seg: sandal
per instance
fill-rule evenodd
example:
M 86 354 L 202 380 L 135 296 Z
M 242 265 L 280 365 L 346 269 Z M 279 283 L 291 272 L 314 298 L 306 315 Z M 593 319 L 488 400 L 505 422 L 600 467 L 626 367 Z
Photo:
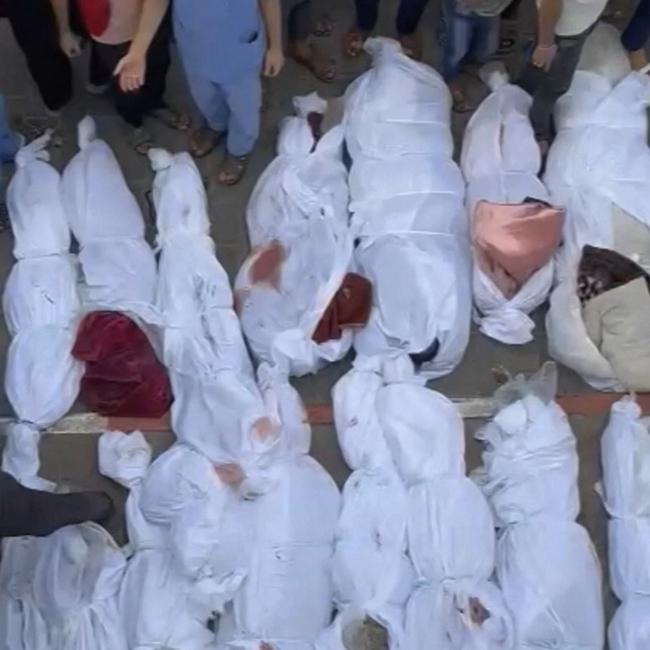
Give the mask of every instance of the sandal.
M 170 128 L 179 131 L 187 131 L 190 126 L 190 121 L 187 115 L 181 112 L 176 111 L 168 107 L 163 107 L 152 111 L 151 110 L 150 116 Z
M 412 35 L 403 35 L 398 38 L 402 48 L 403 53 L 410 58 L 416 60 L 420 60 L 422 56 L 422 49 L 420 39 L 414 34 Z
M 298 63 L 306 68 L 320 81 L 326 83 L 332 83 L 336 77 L 336 64 L 334 60 L 326 56 L 321 49 L 314 45 L 301 46 L 295 45 L 291 45 L 289 51 L 290 56 Z
M 192 156 L 199 158 L 204 157 L 213 151 L 219 144 L 223 137 L 224 133 L 216 131 L 206 126 L 196 129 L 190 136 L 189 141 L 189 150 Z
M 316 20 L 315 25 L 313 30 L 313 34 L 318 37 L 328 37 L 332 35 L 334 20 L 327 14 L 323 14 L 320 18 Z
M 141 155 L 147 155 L 148 152 L 154 145 L 152 137 L 148 131 L 143 127 L 132 128 L 129 137 L 129 143 L 136 152 Z
M 250 157 L 249 155 L 237 156 L 228 153 L 220 169 L 218 177 L 218 181 L 225 186 L 233 186 L 240 182 L 244 175 L 247 169 Z
M 351 29 L 344 35 L 344 47 L 343 47 L 345 55 L 352 58 L 358 58 L 363 51 L 364 44 L 367 37 L 367 34 L 356 29 Z

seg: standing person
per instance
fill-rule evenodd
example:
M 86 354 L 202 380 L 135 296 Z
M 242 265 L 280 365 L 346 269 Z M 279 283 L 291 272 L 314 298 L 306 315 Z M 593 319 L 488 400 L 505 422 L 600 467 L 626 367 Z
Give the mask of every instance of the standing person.
M 583 45 L 606 6 L 607 0 L 538 0 L 538 8 L 537 39 L 531 48 L 527 64 L 518 84 L 533 97 L 530 118 L 543 156 L 547 154 L 552 138 L 552 116 L 554 107 L 557 101 L 569 88 L 579 61 Z
M 328 23 L 325 19 L 321 19 L 318 25 L 314 19 L 311 0 L 299 0 L 290 9 L 288 19 L 288 53 L 295 61 L 304 66 L 319 80 L 329 84 L 336 78 L 336 66 L 333 60 L 325 55 L 320 47 L 308 41 L 313 33 L 330 35 L 331 27 L 328 34 Z
M 151 136 L 144 125 L 145 116 L 155 118 L 171 128 L 185 131 L 188 127 L 187 118 L 168 107 L 164 99 L 166 79 L 170 64 L 170 20 L 167 14 L 169 0 L 77 0 L 77 5 L 84 25 L 90 35 L 96 64 L 111 81 L 115 107 L 118 113 L 130 127 L 130 142 L 138 153 L 145 154 L 153 144 Z M 67 0 L 52 0 L 61 32 L 68 30 Z
M 275 77 L 284 65 L 280 0 L 174 0 L 173 7 L 174 30 L 190 91 L 204 121 L 204 125 L 192 134 L 190 146 L 193 155 L 200 157 L 209 153 L 227 133 L 226 156 L 218 175 L 219 182 L 228 186 L 238 183 L 246 171 L 251 153 L 259 135 L 261 100 L 261 71 L 266 76 Z
M 640 70 L 648 64 L 645 48 L 647 42 L 650 37 L 650 0 L 640 0 L 634 13 L 628 25 L 622 34 L 621 41 L 627 52 L 631 67 L 635 70 Z
M 464 92 L 459 81 L 460 68 L 463 63 L 483 64 L 497 51 L 499 38 L 500 16 L 511 0 L 444 0 L 443 5 L 440 35 L 442 58 L 443 77 L 448 84 L 452 95 L 454 111 L 465 112 L 473 110 L 466 102 Z
M 38 89 L 49 119 L 47 126 L 57 128 L 61 110 L 71 101 L 73 90 L 73 79 L 70 58 L 79 55 L 81 51 L 79 38 L 74 34 L 68 21 L 66 29 L 60 32 L 57 28 L 57 24 L 50 0 L 10 0 L 3 5 L 17 44 L 23 53 L 30 73 Z M 65 13 L 68 9 L 66 0 Z
M 421 58 L 421 44 L 416 32 L 421 17 L 427 4 L 428 0 L 400 0 L 396 21 L 396 32 L 405 53 L 413 58 L 417 59 Z M 358 57 L 363 49 L 364 42 L 374 29 L 378 19 L 379 4 L 380 0 L 355 0 L 356 20 L 355 24 L 346 34 L 344 38 L 344 53 L 351 57 Z

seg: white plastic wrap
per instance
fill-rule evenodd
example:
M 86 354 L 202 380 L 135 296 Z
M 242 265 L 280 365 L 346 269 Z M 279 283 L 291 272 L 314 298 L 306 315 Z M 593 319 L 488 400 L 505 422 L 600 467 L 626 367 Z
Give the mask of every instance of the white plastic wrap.
M 298 231 L 307 219 L 320 212 L 340 228 L 348 228 L 348 202 L 347 171 L 343 163 L 343 126 L 337 123 L 317 140 L 308 119 L 310 114 L 318 114 L 324 118 L 328 111 L 328 102 L 315 93 L 293 99 L 295 115 L 285 118 L 281 124 L 277 145 L 277 155 L 261 175 L 251 195 L 246 212 L 247 227 L 251 246 L 256 247 L 277 239 L 281 241 Z
M 608 524 L 608 549 L 610 584 L 614 594 L 623 602 L 609 627 L 609 638 L 611 650 L 637 650 L 650 640 L 650 630 L 647 623 L 650 612 L 650 506 L 650 434 L 647 421 L 641 419 L 641 409 L 632 398 L 625 398 L 612 405 L 609 423 L 601 439 L 601 454 L 603 469 L 603 479 L 600 488 L 605 507 L 610 517 Z
M 523 89 L 508 83 L 507 74 L 498 68 L 487 68 L 484 79 L 491 92 L 472 116 L 465 130 L 461 155 L 461 168 L 467 182 L 467 206 L 471 215 L 477 202 L 482 200 L 504 204 L 518 204 L 530 197 L 548 203 L 550 199 L 548 192 L 538 177 L 541 166 L 541 156 L 529 118 L 532 99 Z M 499 341 L 510 344 L 523 344 L 532 340 L 534 323 L 528 315 L 546 300 L 553 282 L 554 262 L 551 260 L 533 274 L 511 299 L 506 298 L 492 280 L 475 263 L 473 273 L 473 285 L 474 301 L 479 311 L 479 324 L 483 333 Z
M 2 466 L 22 483 L 31 487 L 48 488 L 53 487 L 38 477 L 38 452 L 39 430 L 52 424 L 65 415 L 76 399 L 84 366 L 74 359 L 71 354 L 80 307 L 77 289 L 77 275 L 74 258 L 69 254 L 70 232 L 64 217 L 58 172 L 47 163 L 47 145 L 50 138 L 47 134 L 20 150 L 17 156 L 17 169 L 7 193 L 10 220 L 15 239 L 15 254 L 19 258 L 11 270 L 3 295 L 3 310 L 9 331 L 13 338 L 9 346 L 5 376 L 5 391 L 19 422 L 9 424 Z
M 273 425 L 266 416 L 266 408 L 256 382 L 236 314 L 233 309 L 233 299 L 228 277 L 215 255 L 213 242 L 209 235 L 210 222 L 207 211 L 207 198 L 198 169 L 187 153 L 172 155 L 163 150 L 152 150 L 150 156 L 156 175 L 153 188 L 159 243 L 162 247 L 156 303 L 164 325 L 163 337 L 164 357 L 175 398 L 171 410 L 172 427 L 178 439 L 205 454 L 215 463 L 246 462 L 265 447 L 258 436 L 260 432 L 268 434 Z M 270 435 L 267 441 L 272 443 L 274 436 Z
M 42 538 L 28 537 L 8 538 L 2 541 L 2 561 L 0 565 L 0 628 L 3 632 L 0 636 L 0 650 L 50 650 L 47 625 L 35 602 L 32 587 L 35 570 L 45 542 Z
M 109 534 L 100 526 L 90 523 L 80 525 L 64 527 L 43 539 L 34 573 L 32 588 L 36 605 L 39 609 L 48 629 L 49 647 L 59 650 L 128 650 L 117 602 L 117 598 L 126 565 L 126 559 Z
M 237 276 L 235 286 L 242 327 L 254 355 L 258 360 L 273 364 L 294 375 L 302 375 L 314 372 L 327 363 L 339 360 L 345 356 L 352 344 L 352 330 L 344 330 L 341 337 L 318 344 L 311 337 L 351 267 L 353 251 L 353 239 L 348 227 L 348 201 L 347 172 L 342 160 L 344 126 L 337 124 L 318 139 L 312 131 L 308 117 L 315 113 L 325 118 L 328 103 L 315 94 L 294 99 L 296 116 L 285 119 L 280 130 L 277 155 L 258 180 L 247 209 L 247 225 L 253 250 Z M 250 280 L 250 270 L 260 252 L 259 248 L 274 242 L 281 244 L 284 257 L 277 286 Z
M 351 209 L 354 214 L 353 229 L 358 237 L 356 260 L 359 272 L 370 280 L 373 286 L 373 308 L 368 325 L 355 336 L 355 347 L 359 355 L 423 354 L 418 363 L 422 375 L 433 378 L 449 373 L 460 362 L 468 341 L 471 309 L 470 270 L 471 266 L 464 209 L 464 183 L 460 171 L 451 158 L 453 150 L 450 125 L 450 95 L 442 79 L 434 70 L 405 56 L 396 42 L 374 37 L 366 42 L 366 48 L 373 58 L 373 67 L 350 86 L 345 94 L 346 142 L 353 162 L 350 174 Z
M 415 582 L 415 574 L 407 552 L 407 521 L 408 499 L 406 490 L 396 470 L 377 414 L 378 396 L 385 382 L 384 375 L 395 369 L 381 368 L 377 360 L 358 360 L 354 368 L 337 383 L 333 390 L 334 415 L 340 448 L 353 472 L 346 482 L 343 492 L 343 505 L 337 527 L 333 574 L 339 617 L 349 618 L 354 611 L 357 619 L 371 618 L 385 629 L 391 650 L 402 647 L 404 632 L 404 609 Z
M 154 300 L 156 281 L 156 265 L 153 252 L 144 238 L 144 223 L 138 203 L 128 187 L 114 154 L 105 142 L 96 138 L 96 128 L 93 119 L 87 116 L 80 123 L 78 129 L 79 151 L 68 164 L 63 174 L 62 188 L 65 211 L 71 229 L 80 246 L 79 259 L 83 275 L 82 298 L 86 309 L 111 309 L 133 313 L 148 320 L 152 318 L 151 307 Z
M 647 145 L 647 107 L 650 100 L 650 78 L 641 72 L 630 72 L 617 31 L 611 26 L 599 25 L 587 41 L 582 62 L 575 75 L 569 92 L 558 101 L 555 113 L 555 122 L 558 132 L 548 158 L 544 179 L 554 204 L 563 206 L 566 210 L 563 248 L 557 259 L 557 285 L 552 294 L 546 325 L 551 356 L 579 373 L 594 387 L 603 390 L 623 390 L 622 386 L 609 363 L 590 339 L 585 328 L 576 289 L 576 276 L 582 249 L 587 244 L 616 250 L 613 225 L 614 210 L 622 210 L 650 230 L 650 212 L 647 201 L 650 184 L 650 151 Z M 643 264 L 649 253 L 639 238 L 637 250 L 624 253 Z
M 238 531 L 244 538 L 237 548 L 247 561 L 247 578 L 220 620 L 217 638 L 217 648 L 257 647 L 254 643 L 267 642 L 271 647 L 290 648 L 308 648 L 330 624 L 333 598 L 331 574 L 331 562 L 336 524 L 340 507 L 340 494 L 331 477 L 315 460 L 308 455 L 311 433 L 300 398 L 285 378 L 271 371 L 262 378 L 262 387 L 269 402 L 275 402 L 275 418 L 283 424 L 271 471 L 274 478 L 273 488 L 253 501 L 231 500 L 224 513 L 220 534 L 224 539 L 233 538 L 232 531 Z
M 119 612 L 129 648 L 167 647 L 172 648 L 190 647 L 195 648 L 209 648 L 215 639 L 205 624 L 210 613 L 205 611 L 205 607 L 191 599 L 193 581 L 183 573 L 172 552 L 168 526 L 152 523 L 146 520 L 140 506 L 142 483 L 151 459 L 151 448 L 139 431 L 129 435 L 111 430 L 99 438 L 99 468 L 101 473 L 128 488 L 129 492 L 125 508 L 129 543 L 127 548 L 131 554 L 119 592 Z
M 482 467 L 476 475 L 495 513 L 501 531 L 496 551 L 496 575 L 507 605 L 513 616 L 518 647 L 552 647 L 572 650 L 577 647 L 594 650 L 602 650 L 604 643 L 604 621 L 600 563 L 587 532 L 573 520 L 579 512 L 577 485 L 578 460 L 573 437 L 566 417 L 554 400 L 557 383 L 557 371 L 554 364 L 546 364 L 538 375 L 526 381 L 521 375 L 497 391 L 496 398 L 499 408 L 497 416 L 476 436 L 487 444 Z

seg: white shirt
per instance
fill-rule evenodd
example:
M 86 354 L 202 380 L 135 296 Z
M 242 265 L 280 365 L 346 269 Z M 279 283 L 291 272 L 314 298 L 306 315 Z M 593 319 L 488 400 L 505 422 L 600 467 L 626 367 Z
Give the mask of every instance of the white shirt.
M 575 36 L 581 34 L 591 27 L 599 18 L 606 6 L 608 0 L 562 0 L 562 9 L 557 23 L 555 29 L 555 35 L 562 37 Z M 541 0 L 537 0 L 538 8 Z

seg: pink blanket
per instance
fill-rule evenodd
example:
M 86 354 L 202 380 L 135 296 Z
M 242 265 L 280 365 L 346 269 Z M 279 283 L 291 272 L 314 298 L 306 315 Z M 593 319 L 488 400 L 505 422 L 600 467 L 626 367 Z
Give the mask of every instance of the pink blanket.
M 472 242 L 476 262 L 483 273 L 489 276 L 506 298 L 511 299 L 529 278 L 549 261 L 560 242 L 563 219 L 563 211 L 550 207 L 543 203 L 499 204 L 481 201 L 476 204 L 472 218 Z

